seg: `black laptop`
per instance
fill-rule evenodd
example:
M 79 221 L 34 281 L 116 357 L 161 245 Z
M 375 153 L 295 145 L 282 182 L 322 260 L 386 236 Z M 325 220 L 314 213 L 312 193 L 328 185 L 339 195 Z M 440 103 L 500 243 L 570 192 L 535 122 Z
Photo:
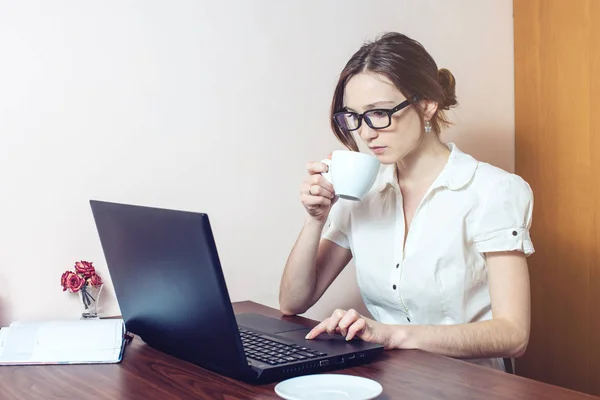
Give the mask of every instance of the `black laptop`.
M 212 371 L 247 382 L 262 383 L 282 380 L 290 377 L 339 369 L 368 362 L 383 351 L 383 347 L 356 339 L 347 343 L 342 336 L 324 334 L 313 340 L 303 339 L 309 329 L 294 323 L 251 313 L 234 314 L 207 214 L 90 200 L 90 204 L 102 247 L 126 328 L 154 348 Z

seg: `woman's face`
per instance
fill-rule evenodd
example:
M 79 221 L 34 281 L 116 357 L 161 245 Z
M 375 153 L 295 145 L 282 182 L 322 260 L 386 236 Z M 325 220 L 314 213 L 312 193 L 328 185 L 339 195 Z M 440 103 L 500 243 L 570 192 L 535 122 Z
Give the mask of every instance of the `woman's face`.
M 355 131 L 378 159 L 384 164 L 394 164 L 401 160 L 419 146 L 423 133 L 420 117 L 412 104 L 392 114 L 391 123 L 388 127 L 381 129 L 373 129 L 363 119 L 359 128 Z M 386 76 L 365 72 L 354 76 L 347 82 L 344 94 L 344 104 L 347 110 L 361 114 L 371 109 L 392 109 L 407 99 Z M 381 114 L 385 118 L 385 114 Z

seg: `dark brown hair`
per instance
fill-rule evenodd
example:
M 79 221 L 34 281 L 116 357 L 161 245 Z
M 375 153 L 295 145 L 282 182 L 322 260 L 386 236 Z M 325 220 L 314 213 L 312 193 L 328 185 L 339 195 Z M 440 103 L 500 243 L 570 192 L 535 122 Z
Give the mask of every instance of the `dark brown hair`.
M 370 72 L 386 76 L 401 92 L 408 99 L 412 99 L 415 95 L 420 100 L 435 101 L 438 105 L 438 109 L 430 120 L 433 131 L 439 134 L 442 127 L 450 125 L 444 111 L 458 104 L 455 93 L 455 79 L 452 73 L 446 69 L 438 69 L 436 62 L 420 43 L 400 33 L 391 32 L 383 35 L 373 42 L 365 43 L 350 59 L 341 73 L 335 90 L 331 106 L 331 125 L 335 135 L 348 149 L 358 151 L 358 147 L 351 133 L 340 129 L 333 120 L 333 113 L 342 110 L 344 106 L 343 101 L 345 87 L 350 78 L 362 72 Z M 415 108 L 423 120 L 423 109 L 415 102 Z

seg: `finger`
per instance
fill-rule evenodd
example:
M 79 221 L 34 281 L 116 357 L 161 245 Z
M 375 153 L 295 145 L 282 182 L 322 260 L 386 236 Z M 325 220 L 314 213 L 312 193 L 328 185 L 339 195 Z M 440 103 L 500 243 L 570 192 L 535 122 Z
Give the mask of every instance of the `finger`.
M 322 333 L 326 331 L 326 329 L 329 318 L 327 318 L 318 324 L 314 327 L 309 332 L 305 337 L 305 339 L 312 339 L 316 337 Z
M 332 316 L 324 320 L 313 328 L 305 337 L 307 339 L 311 339 L 316 337 L 322 333 L 327 332 L 332 335 L 338 325 L 339 320 L 345 315 L 345 311 L 338 309 L 333 312 Z
M 321 162 L 310 162 L 306 165 L 307 171 L 308 169 L 309 174 L 313 175 L 316 174 L 320 174 L 324 172 L 327 172 L 328 168 L 329 167 L 325 164 Z
M 310 176 L 308 181 L 311 185 L 315 186 L 319 186 L 325 189 L 329 192 L 334 193 L 334 189 L 332 184 L 328 181 L 322 175 L 318 174 L 319 175 L 314 175 Z
M 308 181 L 304 181 L 300 187 L 300 194 L 303 195 L 310 195 L 310 187 L 312 186 L 310 182 L 307 180 Z
M 309 188 L 308 193 L 311 195 L 316 196 L 320 196 L 332 199 L 334 198 L 334 194 L 330 191 L 323 187 L 318 185 L 310 185 Z
M 353 309 L 350 309 L 340 321 L 338 325 L 340 329 L 343 336 L 347 336 L 348 329 L 354 322 L 361 318 L 361 315 Z
M 327 208 L 331 206 L 332 199 L 331 201 L 330 199 L 320 196 L 303 195 L 302 194 L 301 199 L 302 204 L 306 207 L 322 207 Z
M 327 324 L 326 330 L 330 335 L 334 335 L 337 327 L 339 326 L 339 322 L 343 319 L 346 314 L 346 311 L 339 309 L 338 309 L 334 311 Z
M 301 196 L 301 200 L 303 205 L 308 206 L 313 206 L 330 207 L 331 205 L 332 200 L 325 197 L 319 196 L 314 196 L 306 194 Z
M 356 336 L 358 335 L 359 337 L 363 334 L 367 327 L 366 322 L 362 317 L 357 320 L 348 328 L 348 332 L 346 336 L 346 341 L 350 341 L 351 340 Z

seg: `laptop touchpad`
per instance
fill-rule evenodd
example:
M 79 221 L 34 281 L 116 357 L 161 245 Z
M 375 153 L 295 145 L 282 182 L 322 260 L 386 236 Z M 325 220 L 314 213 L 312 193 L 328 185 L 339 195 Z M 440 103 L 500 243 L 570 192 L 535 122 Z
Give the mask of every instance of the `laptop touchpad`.
M 300 330 L 307 330 L 305 326 L 271 317 L 253 313 L 241 313 L 235 315 L 238 325 L 255 330 L 270 334 L 275 334 L 285 332 Z

